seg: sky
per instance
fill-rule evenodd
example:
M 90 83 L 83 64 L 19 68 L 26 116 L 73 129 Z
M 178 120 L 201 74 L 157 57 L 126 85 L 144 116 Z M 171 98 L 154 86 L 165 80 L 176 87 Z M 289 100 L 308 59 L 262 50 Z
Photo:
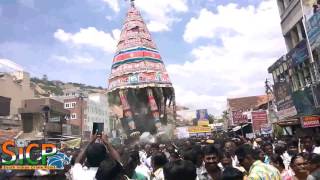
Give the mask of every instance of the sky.
M 192 109 L 208 109 L 211 114 L 220 115 L 222 111 L 226 109 L 227 98 L 257 95 L 265 94 L 264 83 L 266 78 L 271 78 L 267 71 L 268 67 L 286 52 L 280 26 L 280 19 L 277 5 L 275 0 L 136 0 L 135 4 L 140 11 L 158 48 L 175 89 L 177 104 L 186 106 Z M 107 88 L 107 79 L 110 73 L 112 60 L 123 23 L 130 1 L 119 0 L 0 0 L 0 69 L 22 69 L 28 72 L 33 76 L 42 77 L 45 73 L 50 80 L 61 80 L 65 82 L 75 82 Z

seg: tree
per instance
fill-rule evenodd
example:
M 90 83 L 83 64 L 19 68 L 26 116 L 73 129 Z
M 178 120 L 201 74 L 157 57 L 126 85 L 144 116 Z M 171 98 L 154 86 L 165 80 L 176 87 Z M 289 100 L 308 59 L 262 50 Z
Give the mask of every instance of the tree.
M 222 113 L 222 118 L 224 121 L 229 119 L 229 114 L 227 110 L 224 110 Z
M 208 115 L 209 124 L 213 124 L 215 120 L 215 116 L 211 114 Z

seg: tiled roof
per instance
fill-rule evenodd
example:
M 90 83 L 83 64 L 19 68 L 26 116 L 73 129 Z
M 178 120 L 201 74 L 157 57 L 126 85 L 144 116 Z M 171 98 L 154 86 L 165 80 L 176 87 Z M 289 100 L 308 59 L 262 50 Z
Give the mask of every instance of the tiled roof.
M 260 96 L 254 96 L 237 98 L 227 99 L 229 108 L 232 110 L 241 110 L 243 111 L 251 109 L 255 109 L 262 105 L 267 103 L 268 101 L 268 96 L 266 95 L 262 95 Z M 269 96 L 269 101 L 273 98 L 270 94 Z

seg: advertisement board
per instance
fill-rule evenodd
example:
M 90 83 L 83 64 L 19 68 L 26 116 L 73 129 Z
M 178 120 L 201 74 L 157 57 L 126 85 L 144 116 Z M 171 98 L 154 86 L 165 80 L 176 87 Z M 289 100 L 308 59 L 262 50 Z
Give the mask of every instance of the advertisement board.
M 273 129 L 271 124 L 265 124 L 261 126 L 261 134 L 266 134 L 264 135 L 268 134 L 272 134 L 273 130 Z
M 232 111 L 232 116 L 233 124 L 235 125 L 244 124 L 242 123 L 247 123 L 248 121 L 247 115 L 244 115 L 242 111 Z
M 301 0 L 302 8 L 304 16 L 304 22 L 306 29 L 307 35 L 309 40 L 310 46 L 312 50 L 318 47 L 319 47 L 320 43 L 320 14 L 319 10 L 320 5 L 317 1 L 313 0 Z
M 305 116 L 301 118 L 301 124 L 303 128 L 307 128 L 316 127 L 320 126 L 320 116 Z
M 313 94 L 312 93 L 312 89 L 309 87 L 305 87 L 304 90 L 299 90 L 293 93 L 293 100 L 298 113 L 304 115 L 311 115 L 316 114 L 316 110 L 314 102 Z
M 193 133 L 209 133 L 211 132 L 211 128 L 209 127 L 195 126 L 190 126 L 189 128 L 188 126 L 188 131 L 190 134 Z
M 301 41 L 287 54 L 287 58 L 290 59 L 292 59 L 292 64 L 294 67 L 304 62 L 309 56 L 307 45 L 307 41 L 305 39 Z
M 260 129 L 267 124 L 268 124 L 267 112 L 265 111 L 255 111 L 253 112 L 252 113 L 252 124 L 254 132 L 262 130 Z
M 178 139 L 182 139 L 189 138 L 190 137 L 188 129 L 188 127 L 177 127 L 176 130 L 176 135 Z
M 208 119 L 209 117 L 207 109 L 198 109 L 200 110 L 196 110 L 197 125 L 200 126 L 207 126 L 209 125 L 209 121 Z

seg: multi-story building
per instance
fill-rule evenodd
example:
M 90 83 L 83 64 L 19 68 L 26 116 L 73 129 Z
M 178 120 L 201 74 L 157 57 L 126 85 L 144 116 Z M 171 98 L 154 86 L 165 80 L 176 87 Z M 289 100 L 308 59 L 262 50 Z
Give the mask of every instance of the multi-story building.
M 68 88 L 64 90 L 64 95 L 60 97 L 55 97 L 64 102 L 64 108 L 70 111 L 70 116 L 65 130 L 66 134 L 73 135 L 81 135 L 88 140 L 93 129 L 93 123 L 104 123 L 104 133 L 110 133 L 112 125 L 110 123 L 109 118 L 108 107 L 108 103 L 107 96 L 102 93 L 89 93 L 79 88 Z
M 86 112 L 87 118 L 85 119 L 84 126 L 84 130 L 86 135 L 92 132 L 93 128 L 93 123 L 103 123 L 104 125 L 104 132 L 108 134 L 111 132 L 112 123 L 111 125 L 109 119 L 108 104 L 108 100 L 106 95 L 105 94 L 97 93 L 93 93 L 88 95 Z
M 72 135 L 83 135 L 83 133 L 81 133 L 83 130 L 85 120 L 87 117 L 86 111 L 87 105 L 87 101 L 85 97 L 79 96 L 81 97 L 69 97 L 63 100 L 65 109 L 70 111 L 70 116 L 67 123 L 66 130 L 67 134 Z
M 305 118 L 312 119 L 319 122 L 317 126 L 320 126 L 320 116 L 317 117 L 320 113 L 318 106 L 320 101 L 320 91 L 319 78 L 320 52 L 318 47 L 315 48 L 310 46 L 307 25 L 305 18 L 305 6 L 306 1 L 300 0 L 277 0 L 278 4 L 281 21 L 281 27 L 287 50 L 287 53 L 278 59 L 273 65 L 268 68 L 268 72 L 272 74 L 274 82 L 274 92 L 278 113 L 279 120 L 278 124 L 288 128 L 289 131 L 292 131 L 292 127 L 297 130 L 301 126 L 300 122 L 304 123 Z
M 30 82 L 30 77 L 29 73 L 20 71 L 15 71 L 17 72 L 9 73 L 0 73 L 0 96 L 6 97 L 11 99 L 10 106 L 10 112 L 9 116 L 0 116 L 0 127 L 3 128 L 19 128 L 21 125 L 21 117 L 19 114 L 18 109 L 22 107 L 22 101 L 26 99 L 34 98 L 35 95 L 34 88 Z

